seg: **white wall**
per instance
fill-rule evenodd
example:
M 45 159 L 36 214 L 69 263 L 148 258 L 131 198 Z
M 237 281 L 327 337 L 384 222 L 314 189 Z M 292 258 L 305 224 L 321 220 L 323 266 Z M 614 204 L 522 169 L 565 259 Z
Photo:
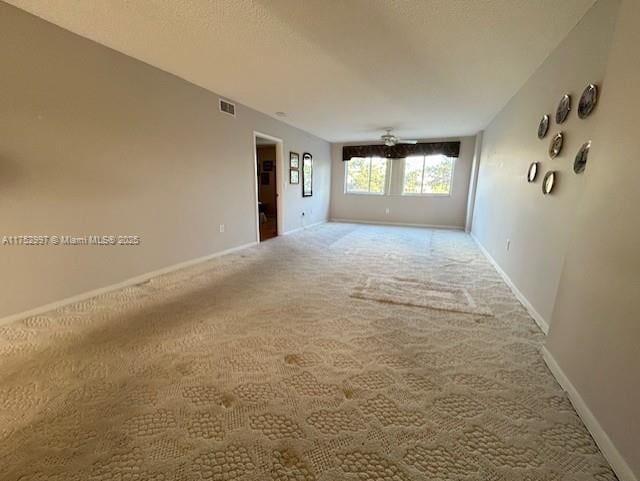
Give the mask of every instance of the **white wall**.
M 585 173 L 583 194 L 572 215 L 573 227 L 560 281 L 547 346 L 549 351 L 619 453 L 621 459 L 615 460 L 615 452 L 609 456 L 622 481 L 640 478 L 640 211 L 640 127 L 638 122 L 640 74 L 640 3 L 636 0 L 623 0 L 607 66 L 590 157 L 590 164 Z
M 481 159 L 483 132 L 479 132 L 476 136 L 474 151 L 470 175 L 468 199 L 467 202 L 467 209 L 465 221 L 465 231 L 469 233 L 472 227 L 478 178 L 478 173 Z
M 575 175 L 572 169 L 575 154 L 582 144 L 593 137 L 599 114 L 599 110 L 586 120 L 579 119 L 576 112 L 579 96 L 587 83 L 599 83 L 607 89 L 603 82 L 609 45 L 615 21 L 617 2 L 606 0 L 597 3 L 484 131 L 472 231 L 474 235 L 511 279 L 546 323 L 550 323 L 558 285 L 577 208 L 581 201 L 586 175 Z M 573 95 L 574 108 L 566 122 L 558 127 L 553 121 L 546 139 L 537 139 L 537 125 L 543 114 L 548 113 L 554 118 L 557 104 L 564 92 Z M 551 137 L 558 131 L 565 132 L 565 143 L 562 155 L 550 161 L 547 152 Z M 541 189 L 542 177 L 547 170 L 558 170 L 559 178 L 553 195 L 543 196 Z M 533 160 L 541 162 L 542 170 L 536 182 L 528 184 L 525 177 L 528 167 Z M 509 238 L 510 250 L 505 248 Z
M 285 163 L 290 150 L 314 154 L 314 197 L 302 198 L 300 185 L 283 184 L 284 231 L 328 219 L 330 190 L 330 145 L 325 141 L 239 104 L 236 119 L 219 112 L 217 95 L 155 68 L 73 34 L 8 5 L 0 1 L 0 63 L 2 67 L 0 83 L 0 235 L 38 234 L 43 235 L 128 234 L 141 236 L 141 247 L 96 246 L 36 247 L 0 245 L 0 318 L 105 286 L 161 268 L 256 241 L 254 130 L 284 139 Z M 225 233 L 219 233 L 219 224 L 225 224 Z
M 544 352 L 547 360 L 621 481 L 640 480 L 640 234 L 640 187 L 640 148 L 638 123 L 640 72 L 638 49 L 640 42 L 640 3 L 635 0 L 600 0 L 485 131 L 473 227 L 473 233 L 551 326 Z M 592 117 L 580 121 L 574 111 L 565 127 L 568 151 L 556 161 L 544 158 L 548 142 L 538 142 L 534 134 L 538 119 L 547 110 L 550 114 L 563 91 L 577 95 L 588 81 L 601 83 L 600 103 Z M 554 195 L 543 198 L 540 193 L 540 181 L 528 186 L 524 180 L 527 164 L 533 160 L 541 160 L 544 167 L 560 170 L 560 182 Z M 586 171 L 581 175 L 572 174 L 571 168 L 576 149 L 589 138 L 593 143 Z M 504 248 L 505 238 L 512 238 L 512 249 L 507 253 Z
M 437 142 L 453 140 L 461 142 L 459 158 L 455 162 L 451 196 L 404 196 L 400 194 L 401 186 L 383 195 L 349 194 L 345 192 L 345 170 L 346 162 L 342 162 L 342 147 L 347 144 L 340 143 L 332 144 L 332 177 L 331 200 L 331 219 L 343 220 L 451 227 L 464 228 L 471 170 L 475 143 L 475 137 L 465 137 L 453 139 L 442 139 L 424 140 Z M 391 171 L 392 180 L 403 182 L 394 174 L 394 163 L 399 161 L 392 159 Z M 360 142 L 365 145 L 372 142 Z M 389 209 L 388 215 L 385 209 Z

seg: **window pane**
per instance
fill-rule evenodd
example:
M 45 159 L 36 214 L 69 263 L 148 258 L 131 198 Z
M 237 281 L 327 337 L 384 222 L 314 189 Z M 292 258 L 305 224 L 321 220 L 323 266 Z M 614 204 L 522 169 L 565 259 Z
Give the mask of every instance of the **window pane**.
M 368 192 L 369 184 L 369 159 L 361 158 L 353 158 L 346 162 L 347 166 L 347 186 L 346 188 L 347 192 Z
M 420 156 L 421 157 L 407 157 L 405 160 L 405 167 L 404 176 L 403 193 L 407 193 L 412 194 L 421 192 L 423 163 L 424 157 Z
M 425 159 L 424 180 L 423 178 L 422 192 L 426 194 L 450 194 L 454 159 L 441 155 L 434 156 L 426 156 Z
M 374 193 L 384 193 L 385 182 L 386 172 L 386 159 L 382 158 L 371 158 L 371 172 L 370 187 L 369 192 Z

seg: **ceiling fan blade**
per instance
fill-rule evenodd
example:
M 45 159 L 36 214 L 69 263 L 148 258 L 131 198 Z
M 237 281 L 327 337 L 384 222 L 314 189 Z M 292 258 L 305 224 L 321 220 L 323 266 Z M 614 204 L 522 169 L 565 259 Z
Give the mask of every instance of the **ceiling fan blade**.
M 419 141 L 415 140 L 402 139 L 397 142 L 397 143 L 402 144 L 417 144 L 418 142 Z

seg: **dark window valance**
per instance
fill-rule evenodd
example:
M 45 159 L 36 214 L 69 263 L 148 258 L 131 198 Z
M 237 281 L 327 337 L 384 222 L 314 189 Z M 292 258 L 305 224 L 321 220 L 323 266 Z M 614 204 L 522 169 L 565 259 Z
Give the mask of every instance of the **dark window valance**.
M 443 155 L 456 158 L 459 156 L 460 146 L 460 141 L 453 142 L 440 142 L 428 143 L 406 144 L 397 144 L 393 146 L 379 145 L 359 145 L 343 146 L 343 161 L 347 161 L 355 157 L 373 157 L 396 158 L 404 158 L 417 155 Z

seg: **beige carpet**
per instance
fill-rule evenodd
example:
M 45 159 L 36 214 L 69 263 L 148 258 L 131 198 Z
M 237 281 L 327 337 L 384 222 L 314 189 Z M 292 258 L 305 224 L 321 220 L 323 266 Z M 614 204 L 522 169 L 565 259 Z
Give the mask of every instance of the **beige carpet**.
M 470 239 L 462 233 L 419 229 L 327 224 L 132 287 L 0 328 L 0 477 L 2 481 L 166 480 L 493 480 L 612 480 L 616 478 L 538 353 L 544 336 Z M 493 313 L 468 313 L 350 297 L 353 290 L 367 277 L 411 279 L 432 293 L 434 286 L 456 286 Z

